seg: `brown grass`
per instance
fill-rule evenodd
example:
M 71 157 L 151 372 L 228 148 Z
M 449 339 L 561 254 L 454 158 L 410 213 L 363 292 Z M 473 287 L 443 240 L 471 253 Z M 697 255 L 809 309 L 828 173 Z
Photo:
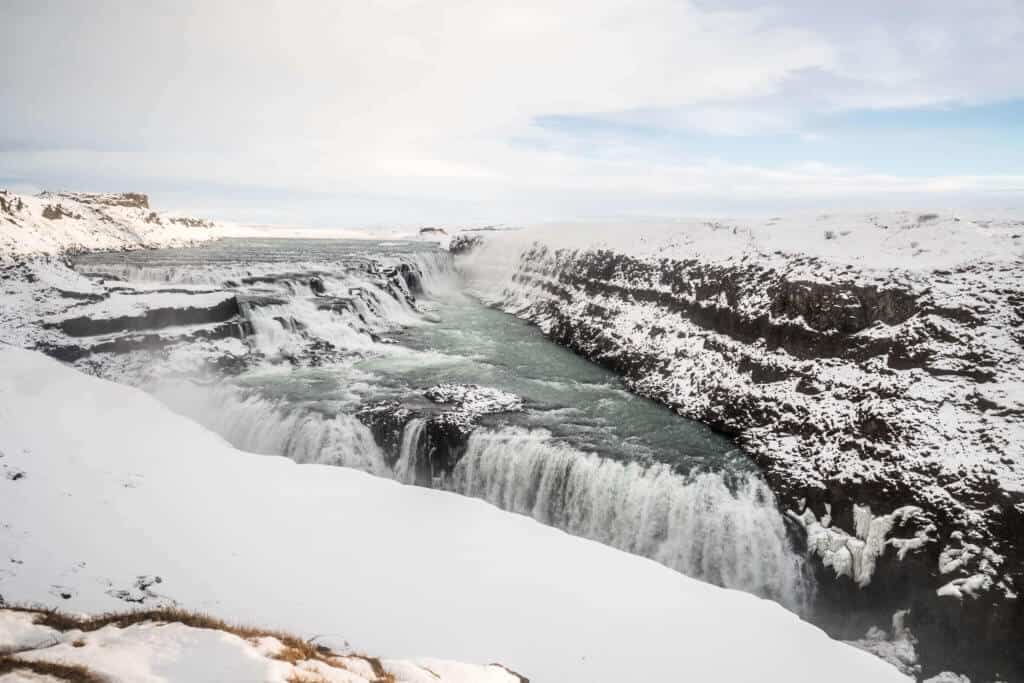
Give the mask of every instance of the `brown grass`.
M 371 666 L 375 677 L 374 683 L 395 683 L 394 676 L 386 671 L 378 658 L 365 655 L 356 655 L 356 657 L 365 661 Z
M 233 634 L 250 641 L 265 637 L 276 638 L 283 646 L 273 657 L 293 665 L 306 660 L 315 660 L 336 668 L 345 668 L 341 656 L 328 648 L 284 631 L 258 628 L 232 623 L 208 614 L 174 607 L 165 607 L 123 612 L 113 612 L 92 616 L 78 616 L 47 607 L 37 606 L 8 606 L 2 608 L 13 611 L 35 614 L 35 623 L 63 632 L 74 630 L 90 632 L 109 626 L 123 628 L 142 623 L 168 624 L 180 623 L 190 627 L 217 630 Z M 374 683 L 394 683 L 394 677 L 386 671 L 378 658 L 360 654 L 348 654 L 344 657 L 365 660 L 373 671 Z M 293 673 L 296 683 L 318 683 L 323 678 L 313 671 Z M 68 679 L 76 683 L 92 683 L 99 680 L 93 673 L 93 678 Z M 77 640 L 71 644 L 77 648 L 85 645 L 83 641 Z
M 320 674 L 310 671 L 300 671 L 302 670 L 291 673 L 286 680 L 289 683 L 329 683 L 329 681 Z
M 111 625 L 121 628 L 143 623 L 181 623 L 190 627 L 212 629 L 231 633 L 248 640 L 264 637 L 273 637 L 280 641 L 284 647 L 281 652 L 286 652 L 297 661 L 303 659 L 320 659 L 333 654 L 329 649 L 283 631 L 263 629 L 234 624 L 208 614 L 171 607 L 122 612 L 115 612 L 83 617 L 66 613 L 52 608 L 9 606 L 4 609 L 35 614 L 35 623 L 63 632 L 73 630 L 92 632 Z
M 492 663 L 489 665 L 498 667 L 506 671 L 510 675 L 516 677 L 520 683 L 530 683 L 529 679 L 508 667 L 500 663 Z
M 105 679 L 83 666 L 63 663 L 27 661 L 18 659 L 12 656 L 0 656 L 0 675 L 17 672 L 29 672 L 39 675 L 47 675 L 69 683 L 107 683 Z

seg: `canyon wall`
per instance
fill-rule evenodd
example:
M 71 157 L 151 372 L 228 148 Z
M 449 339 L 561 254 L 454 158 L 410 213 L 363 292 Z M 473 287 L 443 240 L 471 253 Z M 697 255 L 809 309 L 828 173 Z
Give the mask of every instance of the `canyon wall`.
M 824 217 L 803 223 L 774 221 L 751 225 L 704 222 L 650 226 L 565 226 L 492 237 L 457 258 L 477 289 L 489 301 L 539 326 L 553 340 L 622 374 L 631 389 L 733 436 L 755 459 L 817 563 L 825 598 L 851 606 L 851 613 L 910 608 L 909 624 L 921 637 L 922 659 L 935 666 L 970 660 L 978 676 L 1021 669 L 1024 511 L 1024 289 L 1020 222 L 941 218 L 934 214 Z

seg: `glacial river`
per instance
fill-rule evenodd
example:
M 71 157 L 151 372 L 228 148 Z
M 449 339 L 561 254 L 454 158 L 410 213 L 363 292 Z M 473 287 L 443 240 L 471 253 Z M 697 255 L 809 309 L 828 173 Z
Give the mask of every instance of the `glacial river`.
M 142 293 L 163 288 L 236 292 L 249 327 L 243 339 L 201 344 L 118 366 L 120 380 L 135 383 L 247 451 L 288 456 L 298 461 L 357 467 L 385 476 L 483 498 L 500 507 L 632 553 L 644 555 L 694 577 L 772 598 L 797 611 L 804 611 L 810 593 L 803 558 L 791 548 L 782 517 L 769 490 L 744 454 L 728 439 L 653 402 L 628 393 L 618 377 L 549 341 L 535 327 L 485 304 L 469 292 L 452 256 L 424 243 L 339 240 L 224 240 L 198 248 L 83 255 L 75 263 L 79 271 L 117 279 Z M 479 416 L 455 467 L 424 482 L 409 476 L 411 464 L 425 457 L 424 423 L 439 408 L 423 395 L 426 388 L 448 383 L 497 389 L 522 399 L 522 409 Z M 386 401 L 410 410 L 396 453 L 390 455 L 355 414 L 362 408 Z M 381 270 L 401 267 L 412 273 L 408 293 L 382 283 Z M 188 363 L 194 357 L 216 362 Z

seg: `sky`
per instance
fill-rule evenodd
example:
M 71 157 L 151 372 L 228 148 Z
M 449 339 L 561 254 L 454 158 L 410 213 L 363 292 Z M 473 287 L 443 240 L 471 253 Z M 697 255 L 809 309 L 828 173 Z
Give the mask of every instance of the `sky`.
M 802 209 L 1023 207 L 1024 186 L 1024 0 L 858 0 L 550 0 L 509 3 L 438 0 L 211 1 L 2 0 L 3 30 L 0 52 L 0 185 L 16 190 L 148 191 L 157 207 L 246 222 L 339 226 L 379 224 L 507 223 L 573 219 L 760 213 Z

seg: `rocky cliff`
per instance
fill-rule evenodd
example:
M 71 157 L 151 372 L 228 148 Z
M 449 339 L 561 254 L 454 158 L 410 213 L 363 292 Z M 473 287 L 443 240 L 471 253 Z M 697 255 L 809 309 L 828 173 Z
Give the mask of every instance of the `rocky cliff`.
M 628 231 L 630 241 L 599 239 L 611 229 L 570 227 L 495 239 L 460 260 L 497 305 L 537 324 L 551 339 L 621 373 L 632 389 L 735 437 L 758 462 L 818 564 L 825 598 L 851 606 L 851 615 L 910 608 L 909 625 L 920 637 L 922 659 L 929 669 L 968 661 L 978 676 L 1021 675 L 1024 622 L 1019 596 L 1024 588 L 1024 268 L 1021 258 L 1021 222 L 975 221 L 932 214 L 893 214 L 751 224 L 703 223 L 642 226 Z
M 0 259 L 18 255 L 55 255 L 81 251 L 186 246 L 221 236 L 220 226 L 212 221 L 151 210 L 148 195 L 137 193 L 71 193 L 43 192 L 37 195 L 26 195 L 0 189 Z

